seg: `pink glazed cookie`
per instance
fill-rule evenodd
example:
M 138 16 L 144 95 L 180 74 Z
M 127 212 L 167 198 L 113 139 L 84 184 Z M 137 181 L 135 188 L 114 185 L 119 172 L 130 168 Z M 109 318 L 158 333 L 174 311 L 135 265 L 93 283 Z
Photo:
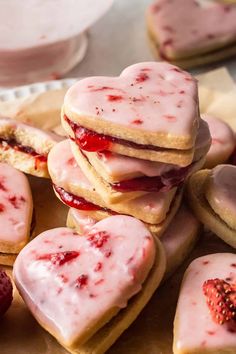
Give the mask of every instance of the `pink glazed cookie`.
M 114 204 L 105 203 L 101 197 L 86 177 L 76 162 L 71 152 L 69 139 L 57 144 L 50 152 L 48 158 L 48 166 L 50 175 L 54 186 L 54 190 L 61 201 L 71 207 L 81 210 L 94 210 L 104 212 L 126 214 L 136 217 L 149 224 L 160 224 L 165 221 L 165 220 L 169 214 L 173 217 L 180 203 L 182 196 L 182 191 L 174 188 L 167 192 L 163 192 L 147 193 L 144 195 L 126 202 L 125 201 Z
M 14 265 L 14 277 L 17 288 L 32 313 L 40 324 L 54 336 L 65 347 L 71 352 L 79 352 L 82 345 L 90 342 L 94 334 L 98 332 L 103 332 L 102 328 L 105 327 L 106 336 L 105 343 L 99 343 L 108 348 L 135 318 L 149 299 L 159 284 L 165 269 L 165 261 L 164 252 L 159 242 L 155 243 L 151 235 L 144 225 L 139 220 L 126 216 L 113 216 L 98 223 L 84 236 L 79 236 L 72 229 L 60 228 L 46 231 L 29 243 L 18 256 Z M 114 333 L 108 338 L 109 328 L 106 332 L 106 322 L 114 323 L 113 329 Z M 118 321 L 112 319 L 123 309 Z M 134 313 L 130 316 L 129 306 L 133 309 Z M 129 305 L 128 301 L 131 297 L 135 300 Z M 95 352 L 103 353 L 105 350 Z M 125 314 L 127 310 L 127 319 Z
M 187 191 L 186 195 L 189 200 L 189 204 L 200 221 L 208 228 L 227 243 L 236 249 L 236 224 L 235 220 L 236 214 L 236 166 L 228 165 L 219 165 L 212 170 L 202 170 L 195 173 L 189 178 L 187 185 Z
M 163 234 L 162 234 L 160 239 L 165 250 L 167 263 L 165 275 L 165 279 L 169 277 L 178 267 L 192 250 L 197 241 L 200 229 L 200 223 L 183 203 L 178 211 Z M 75 229 L 81 234 L 88 232 L 100 219 L 102 215 L 93 211 L 92 212 L 86 211 L 82 211 L 72 208 L 70 208 L 67 219 L 67 226 Z
M 102 151 L 107 150 L 134 157 L 150 160 L 178 164 L 184 167 L 192 162 L 195 140 L 199 123 L 197 81 L 189 74 L 167 63 L 146 62 L 133 65 L 125 69 L 119 77 L 91 77 L 79 81 L 70 88 L 65 97 L 62 112 L 62 123 L 67 133 L 78 145 L 82 149 L 86 151 Z
M 155 54 L 164 59 L 186 68 L 205 64 L 209 62 L 214 62 L 236 54 L 236 5 L 223 4 L 218 1 L 212 0 L 203 1 L 201 0 L 158 0 L 149 6 L 147 13 L 147 24 L 152 47 Z
M 207 114 L 201 114 L 202 118 L 208 123 L 209 128 L 212 139 L 211 147 L 206 156 L 206 160 L 205 165 L 206 168 L 212 168 L 219 164 L 226 163 L 233 152 L 235 147 L 235 135 L 233 131 L 229 125 L 225 122 L 219 119 L 214 117 Z
M 24 246 L 29 240 L 31 229 L 31 223 L 33 207 L 32 197 L 29 183 L 25 175 L 11 166 L 0 162 L 0 227 L 1 231 L 0 236 L 0 263 L 10 265 L 14 260 L 15 256 Z
M 195 144 L 195 150 L 192 164 L 185 167 L 181 167 L 177 165 L 145 160 L 118 154 L 109 151 L 95 152 L 90 152 L 82 151 L 75 142 L 71 141 L 71 146 L 73 154 L 76 160 L 86 176 L 94 186 L 106 203 L 115 203 L 135 198 L 149 192 L 167 191 L 174 187 L 179 186 L 189 175 L 203 166 L 205 160 L 205 156 L 211 144 L 211 139 L 208 124 L 201 119 Z
M 5 162 L 22 171 L 29 174 L 40 177 L 49 177 L 47 166 L 47 156 L 50 150 L 57 142 L 61 141 L 61 137 L 53 133 L 43 131 L 39 129 L 12 119 L 0 117 L 0 161 Z
M 174 325 L 174 354 L 234 354 L 236 351 L 236 318 L 235 314 L 236 304 L 236 255 L 229 253 L 218 253 L 209 255 L 195 259 L 188 268 L 185 274 L 182 284 L 177 307 Z

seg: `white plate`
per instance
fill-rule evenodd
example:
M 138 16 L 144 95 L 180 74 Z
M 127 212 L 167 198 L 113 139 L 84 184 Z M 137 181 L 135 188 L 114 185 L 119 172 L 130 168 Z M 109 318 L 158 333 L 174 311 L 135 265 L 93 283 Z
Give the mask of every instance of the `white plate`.
M 21 98 L 21 99 L 26 98 L 33 94 L 43 93 L 44 92 L 52 90 L 56 90 L 66 88 L 68 88 L 78 80 L 79 79 L 73 78 L 65 78 L 67 79 L 49 81 L 45 82 L 31 84 L 29 85 L 19 86 L 12 89 L 9 89 L 0 91 L 0 102 L 7 102 L 15 100 Z

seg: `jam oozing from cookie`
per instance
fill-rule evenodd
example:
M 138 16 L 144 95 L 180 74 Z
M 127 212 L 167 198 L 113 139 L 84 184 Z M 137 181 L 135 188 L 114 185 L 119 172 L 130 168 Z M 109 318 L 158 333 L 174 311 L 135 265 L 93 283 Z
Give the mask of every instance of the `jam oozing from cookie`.
M 163 190 L 168 191 L 174 187 L 179 185 L 184 181 L 188 174 L 190 169 L 191 169 L 191 165 L 186 167 L 175 170 L 169 171 L 165 173 L 161 176 L 149 177 L 140 177 L 128 180 L 121 181 L 117 183 L 111 184 L 112 188 L 118 191 L 123 192 L 134 191 L 138 191 L 157 192 Z
M 122 145 L 130 147 L 141 150 L 143 149 L 148 150 L 159 151 L 170 150 L 159 147 L 151 145 L 146 145 L 138 144 L 133 142 L 118 138 L 102 134 L 97 133 L 91 130 L 81 126 L 78 124 L 73 122 L 64 114 L 64 119 L 70 126 L 74 133 L 75 141 L 79 147 L 83 150 L 90 152 L 97 152 L 105 150 L 110 150 L 113 143 Z
M 13 148 L 14 150 L 22 152 L 32 156 L 33 157 L 37 159 L 37 162 L 47 162 L 47 157 L 46 155 L 42 155 L 36 152 L 33 148 L 29 146 L 25 146 L 21 144 L 14 139 L 6 139 L 0 138 L 0 143 L 5 150 L 10 149 L 8 148 Z
M 73 208 L 81 210 L 97 211 L 99 210 L 103 211 L 107 211 L 110 213 L 115 214 L 117 214 L 109 209 L 105 208 L 104 208 L 85 200 L 84 198 L 80 197 L 77 196 L 64 190 L 64 189 L 58 186 L 54 185 L 53 186 L 56 192 L 60 197 L 61 200 L 67 205 Z

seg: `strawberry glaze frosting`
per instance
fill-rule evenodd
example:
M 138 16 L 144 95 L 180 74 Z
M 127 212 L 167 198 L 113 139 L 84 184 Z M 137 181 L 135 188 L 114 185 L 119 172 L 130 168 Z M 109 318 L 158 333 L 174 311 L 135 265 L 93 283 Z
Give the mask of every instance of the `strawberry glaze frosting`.
M 125 69 L 119 77 L 91 77 L 80 80 L 69 89 L 65 97 L 64 104 L 64 112 L 70 118 L 71 114 L 78 117 L 91 117 L 98 125 L 102 121 L 118 126 L 122 126 L 131 132 L 139 131 L 150 133 L 171 134 L 174 138 L 186 140 L 186 144 L 191 148 L 194 144 L 196 130 L 199 120 L 197 87 L 196 80 L 189 74 L 176 67 L 164 62 L 145 62 L 133 65 Z M 172 141 L 173 147 L 179 148 L 179 142 Z M 129 134 L 129 140 L 136 142 L 136 138 Z M 88 120 L 85 127 L 92 129 L 92 127 L 87 126 Z M 162 146 L 158 140 L 157 146 Z M 113 137 L 117 133 L 113 130 Z
M 1 229 L 0 238 L 0 243 L 2 242 L 12 244 L 24 242 L 29 234 L 29 232 L 32 214 L 32 197 L 28 180 L 24 174 L 9 165 L 0 162 L 0 225 Z
M 223 208 L 225 213 L 227 212 L 236 216 L 236 166 L 230 165 L 219 165 L 214 168 L 211 172 L 210 178 L 208 186 L 211 192 L 210 194 L 210 198 L 207 197 L 208 201 L 211 206 L 211 203 L 214 210 L 214 205 L 218 205 L 222 210 Z
M 221 158 L 223 160 L 219 162 L 225 162 L 230 156 L 234 150 L 235 144 L 235 135 L 233 131 L 229 125 L 225 122 L 212 116 L 203 113 L 202 118 L 207 121 L 212 139 L 212 143 L 210 149 L 207 154 L 206 159 L 206 165 L 210 167 L 215 167 L 210 165 L 214 162 L 218 162 Z
M 221 46 L 225 43 L 235 41 L 236 35 L 236 5 L 223 4 L 217 1 L 205 0 L 159 0 L 150 6 L 148 12 L 148 16 L 151 23 L 151 30 L 157 39 L 160 49 L 161 54 L 168 57 L 179 56 L 204 49 L 206 51 L 210 47 Z
M 60 228 L 46 231 L 27 245 L 21 252 L 17 258 L 14 267 L 14 278 L 17 286 L 24 300 L 36 319 L 63 343 L 69 346 L 76 340 L 80 340 L 86 332 L 97 331 L 96 325 L 108 311 L 117 307 L 122 308 L 126 307 L 128 299 L 140 291 L 143 283 L 152 267 L 155 257 L 155 247 L 153 238 L 142 222 L 136 219 L 126 216 L 113 216 L 98 223 L 84 236 L 79 236 L 73 230 L 66 228 Z
M 235 336 L 236 327 L 232 328 L 227 323 L 223 325 L 218 324 L 213 321 L 207 305 L 207 302 L 202 289 L 203 283 L 209 279 L 219 278 L 231 284 L 236 284 L 236 255 L 228 253 L 219 253 L 205 256 L 195 259 L 190 265 L 186 272 L 182 285 L 178 302 L 174 328 L 175 329 L 174 350 L 174 354 L 185 353 L 195 353 L 208 351 L 213 353 L 220 352 L 234 353 L 236 349 L 236 334 Z

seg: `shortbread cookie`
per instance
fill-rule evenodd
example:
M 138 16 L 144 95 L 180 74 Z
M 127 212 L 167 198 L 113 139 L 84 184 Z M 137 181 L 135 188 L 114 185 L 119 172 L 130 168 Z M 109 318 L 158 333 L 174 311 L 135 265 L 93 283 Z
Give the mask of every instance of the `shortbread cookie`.
M 169 277 L 178 267 L 192 250 L 198 238 L 200 227 L 200 223 L 193 215 L 184 204 L 183 204 L 163 233 L 160 235 L 156 235 L 150 227 L 149 229 L 154 236 L 161 236 L 161 241 L 165 250 L 167 263 L 166 269 L 165 278 Z M 96 212 L 81 211 L 70 207 L 67 219 L 67 226 L 71 228 L 75 228 L 79 234 L 87 233 L 102 217 L 108 217 L 109 215 L 105 216 Z
M 207 154 L 206 158 L 205 167 L 208 168 L 212 168 L 219 164 L 226 163 L 234 150 L 235 146 L 235 135 L 233 131 L 229 125 L 225 122 L 221 120 L 206 114 L 202 114 L 202 118 L 207 121 L 212 139 L 212 143 L 210 149 Z
M 148 37 L 148 39 L 153 56 L 158 60 L 165 60 L 183 69 L 188 69 L 188 70 L 193 68 L 203 66 L 210 63 L 216 63 L 225 59 L 230 58 L 236 55 L 236 44 L 232 44 L 219 50 L 215 50 L 211 52 L 197 56 L 189 57 L 185 59 L 175 59 L 177 60 L 165 58 L 161 52 L 159 51 L 159 47 L 156 42 L 152 35 L 149 32 Z
M 68 139 L 56 145 L 50 152 L 48 158 L 48 164 L 49 172 L 53 182 L 55 192 L 59 199 L 67 205 L 82 210 L 101 210 L 131 215 L 138 218 L 147 223 L 154 224 L 158 224 L 164 221 L 170 209 L 171 205 L 174 200 L 177 189 L 175 188 L 167 192 L 148 193 L 143 196 L 133 199 L 129 201 L 112 204 L 105 203 L 101 197 L 85 176 L 75 161 L 70 148 L 70 143 Z
M 138 158 L 169 163 L 174 163 L 184 167 L 192 162 L 195 140 L 199 123 L 198 97 L 196 80 L 189 74 L 167 63 L 146 62 L 133 65 L 124 70 L 120 77 L 91 77 L 79 81 L 69 89 L 65 97 L 62 113 L 62 124 L 70 137 L 75 140 L 81 149 L 88 151 L 100 151 L 109 150 L 120 154 Z
M 216 61 L 228 56 L 236 53 L 236 7 L 233 5 L 225 5 L 212 0 L 205 1 L 199 0 L 190 0 L 186 2 L 185 0 L 174 0 L 172 1 L 158 0 L 148 8 L 147 15 L 147 23 L 150 37 L 159 54 L 163 59 L 178 63 L 184 67 L 188 67 L 209 62 L 212 60 Z M 188 21 L 185 20 L 188 15 Z
M 222 199 L 220 208 L 218 210 L 222 214 L 217 214 L 213 209 L 209 203 L 207 199 L 207 180 L 211 175 L 212 171 L 214 171 L 217 167 L 213 170 L 202 170 L 197 172 L 190 177 L 188 181 L 187 188 L 187 196 L 189 200 L 189 204 L 192 209 L 199 220 L 208 228 L 227 243 L 236 249 L 236 229 L 227 224 L 225 221 L 228 208 L 232 205 L 229 201 L 235 199 L 235 189 L 230 188 L 230 193 L 227 186 L 224 192 L 222 187 L 223 187 L 225 180 L 223 180 L 220 188 L 221 192 L 217 192 Z M 227 165 L 220 165 L 219 168 L 223 166 L 229 167 L 229 172 L 233 166 Z M 229 215 L 233 215 L 233 209 L 228 209 L 230 210 Z M 235 203 L 233 203 L 233 208 L 235 208 Z
M 133 321 L 148 301 L 159 284 L 165 271 L 165 255 L 160 242 L 155 243 L 151 235 L 143 224 L 139 220 L 126 216 L 114 216 L 100 222 L 85 235 L 80 237 L 71 229 L 61 228 L 46 231 L 27 245 L 18 256 L 14 266 L 14 277 L 16 285 L 28 307 L 39 323 L 55 337 L 68 350 L 72 353 L 85 352 L 82 347 L 90 346 L 98 336 L 100 340 L 96 350 L 86 352 L 102 353 L 111 346 L 119 336 Z
M 71 141 L 71 146 L 74 157 L 86 176 L 105 201 L 109 203 L 116 203 L 123 200 L 128 200 L 142 195 L 149 192 L 167 191 L 181 184 L 190 174 L 204 166 L 205 156 L 211 144 L 211 139 L 208 124 L 201 119 L 196 142 L 193 162 L 189 166 L 183 167 L 176 165 L 150 161 L 129 157 L 107 151 L 95 153 L 82 151 L 75 142 Z M 131 179 L 127 178 L 127 176 L 131 176 Z
M 12 266 L 14 263 L 17 256 L 17 254 L 15 253 L 9 254 L 11 253 L 0 253 L 0 264 L 6 266 Z
M 169 277 L 181 264 L 190 253 L 194 247 L 198 239 L 199 234 L 201 229 L 201 224 L 194 216 L 187 207 L 183 204 L 177 213 L 164 233 L 161 237 L 161 241 L 166 252 L 167 264 L 166 269 L 165 278 Z
M 3 263 L 9 263 L 10 259 L 14 259 L 14 255 L 20 251 L 29 240 L 31 228 L 31 223 L 33 207 L 32 197 L 29 183 L 25 175 L 11 166 L 0 162 L 0 230 L 1 228 L 0 237 L 0 257 Z M 3 262 L 5 258 L 6 262 Z
M 180 292 L 174 324 L 174 354 L 235 354 L 236 350 L 236 337 L 235 333 L 236 323 L 236 255 L 229 253 L 218 253 L 209 255 L 195 259 L 190 265 L 185 273 Z
M 210 173 L 206 180 L 205 189 L 205 195 L 208 202 L 211 207 L 214 211 L 228 226 L 236 231 L 236 166 L 228 165 L 217 165 Z
M 0 118 L 0 161 L 9 163 L 16 168 L 26 173 L 40 177 L 49 177 L 47 167 L 47 156 L 50 150 L 57 142 L 61 141 L 61 137 L 55 134 L 48 132 L 46 132 L 23 123 L 7 118 Z
M 99 206 L 92 204 L 93 208 L 85 210 L 85 208 L 80 208 L 70 207 L 67 218 L 67 227 L 74 228 L 80 233 L 87 232 L 85 231 L 93 225 L 91 224 L 118 213 L 115 212 L 108 209 L 102 208 L 99 209 Z M 181 204 L 183 192 L 181 188 L 176 194 L 174 199 L 172 202 L 164 220 L 161 222 L 156 224 L 152 224 L 145 222 L 146 227 L 148 228 L 153 235 L 157 237 L 161 237 L 167 228 L 177 212 Z M 91 207 L 91 202 L 88 206 Z M 58 195 L 59 199 L 61 197 Z M 63 201 L 62 199 L 59 200 Z

